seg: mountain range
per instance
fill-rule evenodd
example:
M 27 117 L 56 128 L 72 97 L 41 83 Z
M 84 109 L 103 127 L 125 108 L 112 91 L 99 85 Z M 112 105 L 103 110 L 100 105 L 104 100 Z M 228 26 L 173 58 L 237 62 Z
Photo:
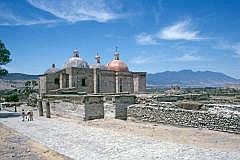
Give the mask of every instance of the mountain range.
M 39 76 L 40 75 L 32 75 L 20 73 L 11 73 L 7 74 L 7 75 L 0 78 L 0 79 L 5 80 L 13 81 L 14 80 L 37 80 Z
M 25 82 L 29 80 L 31 81 L 32 80 L 38 80 L 39 75 L 31 75 L 19 73 L 10 73 L 6 76 L 4 76 L 0 78 L 0 90 L 12 90 L 12 89 L 25 87 Z
M 240 80 L 226 75 L 222 73 L 209 71 L 197 71 L 195 72 L 191 70 L 182 70 L 180 71 L 169 71 L 158 73 L 150 74 L 152 73 L 147 74 L 147 82 L 148 86 L 167 86 L 175 84 L 175 85 L 184 86 L 190 86 L 209 87 L 214 87 L 223 86 L 229 84 L 239 84 Z
M 156 73 L 148 73 L 147 76 L 147 85 L 150 86 L 168 86 L 172 85 L 187 86 L 212 87 L 210 86 L 223 86 L 229 84 L 240 84 L 240 80 L 229 76 L 222 73 L 209 71 L 197 71 L 195 72 L 191 70 L 183 70 L 179 71 L 168 71 Z M 13 83 L 14 81 L 18 81 L 37 80 L 39 76 L 40 75 L 31 75 L 20 73 L 9 73 L 8 75 L 1 78 L 0 79 L 0 83 Z

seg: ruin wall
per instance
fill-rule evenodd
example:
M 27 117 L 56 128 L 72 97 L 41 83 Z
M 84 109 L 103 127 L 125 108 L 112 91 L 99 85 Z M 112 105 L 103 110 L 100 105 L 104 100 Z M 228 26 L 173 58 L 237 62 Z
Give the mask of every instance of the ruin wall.
M 157 123 L 166 124 L 185 127 L 202 128 L 206 128 L 212 130 L 221 131 L 240 134 L 240 115 L 231 113 L 232 114 L 226 115 L 210 113 L 207 111 L 197 111 L 181 109 L 171 108 L 162 107 L 158 107 L 139 105 L 132 105 L 128 107 L 128 119 L 133 120 L 137 120 Z
M 103 96 L 98 96 L 94 95 L 90 96 L 82 96 L 57 95 L 53 96 L 46 96 L 46 100 L 49 101 L 50 105 L 51 114 L 69 118 L 78 118 L 82 120 L 87 120 L 104 118 Z

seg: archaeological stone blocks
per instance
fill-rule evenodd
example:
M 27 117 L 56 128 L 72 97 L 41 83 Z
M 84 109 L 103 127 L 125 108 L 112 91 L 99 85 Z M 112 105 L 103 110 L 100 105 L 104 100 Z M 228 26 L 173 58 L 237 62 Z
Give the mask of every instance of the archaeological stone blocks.
M 171 125 L 187 127 L 196 128 L 206 128 L 212 130 L 221 131 L 240 134 L 240 115 L 231 113 L 229 116 L 225 116 L 220 114 L 214 114 L 207 111 L 202 111 L 188 110 L 172 108 L 153 106 L 132 105 L 132 106 L 128 108 L 128 115 L 130 119 L 132 119 L 149 122 L 159 123 Z
M 52 96 L 48 97 L 48 102 L 49 100 L 51 110 L 51 114 L 68 118 L 71 118 L 83 120 L 88 120 L 104 118 L 104 113 L 103 96 L 95 95 L 81 95 L 83 96 L 75 95 L 54 95 L 56 96 Z
M 46 112 L 46 118 L 51 118 L 50 105 L 51 104 L 47 101 L 45 102 Z
M 93 95 L 91 96 L 85 96 L 84 103 L 84 120 L 88 120 L 99 119 L 104 118 L 104 111 L 103 96 Z
M 101 119 L 105 117 L 106 112 L 110 111 L 113 112 L 112 117 L 113 118 L 124 120 L 127 120 L 127 114 L 128 106 L 135 103 L 135 98 L 137 98 L 133 95 L 112 95 L 110 96 L 112 100 L 112 104 L 107 107 L 107 104 L 104 112 L 104 96 L 102 95 L 80 95 L 82 96 L 76 95 L 57 95 L 53 96 L 47 97 L 46 106 L 46 113 L 48 110 L 47 106 L 50 106 L 49 111 L 51 110 L 51 114 L 60 116 L 68 118 L 72 118 L 76 119 L 86 120 Z
M 116 119 L 127 120 L 127 110 L 129 105 L 134 104 L 135 100 L 135 96 L 129 95 L 123 96 L 125 95 L 121 95 L 117 96 L 114 96 L 115 101 L 114 99 L 115 115 L 115 117 Z
M 43 110 L 42 101 L 39 100 L 38 103 L 38 108 L 39 116 L 43 116 Z

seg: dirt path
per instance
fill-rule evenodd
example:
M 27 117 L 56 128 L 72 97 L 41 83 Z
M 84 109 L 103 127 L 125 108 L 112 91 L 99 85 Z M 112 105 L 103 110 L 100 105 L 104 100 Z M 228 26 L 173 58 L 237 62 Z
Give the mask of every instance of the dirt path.
M 25 160 L 53 160 L 69 160 L 71 159 L 58 153 L 54 151 L 53 151 L 41 144 L 36 142 L 21 134 L 12 129 L 11 129 L 0 123 L 0 160 L 20 160 L 18 159 Z

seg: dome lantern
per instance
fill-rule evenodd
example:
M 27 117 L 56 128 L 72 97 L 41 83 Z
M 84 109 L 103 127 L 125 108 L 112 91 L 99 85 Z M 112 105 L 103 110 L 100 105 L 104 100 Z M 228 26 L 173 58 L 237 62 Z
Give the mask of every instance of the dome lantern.
M 96 56 L 95 55 L 96 64 L 91 65 L 90 68 L 97 69 L 97 68 L 103 70 L 107 70 L 106 66 L 100 63 L 102 62 L 101 61 L 100 62 L 101 58 L 99 54 L 98 52 Z
M 127 72 L 129 71 L 128 68 L 127 64 L 125 63 L 121 60 L 120 59 L 120 55 L 118 51 L 117 50 L 117 46 L 116 49 L 114 56 L 114 60 L 111 61 L 107 66 L 108 70 L 110 70 L 118 72 Z
M 95 57 L 96 63 L 99 63 L 100 65 L 100 60 L 101 58 L 97 52 L 97 55 Z
M 74 49 L 73 53 L 73 57 L 81 57 L 79 55 L 79 51 L 76 49 Z
M 79 54 L 79 51 L 76 49 L 74 49 L 73 52 L 73 57 L 69 58 L 66 62 L 65 61 L 64 68 L 73 68 L 71 67 L 78 68 L 89 68 L 89 67 L 88 63 L 81 58 Z
M 44 74 L 50 74 L 55 73 L 60 70 L 56 68 L 54 63 L 53 65 L 52 63 L 52 67 L 45 71 Z

